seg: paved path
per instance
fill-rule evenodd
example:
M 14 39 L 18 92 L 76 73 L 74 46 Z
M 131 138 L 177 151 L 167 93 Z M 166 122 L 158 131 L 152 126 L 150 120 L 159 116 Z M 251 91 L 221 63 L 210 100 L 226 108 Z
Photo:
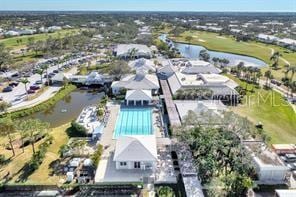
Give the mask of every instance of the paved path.
M 95 178 L 95 182 L 102 182 L 104 179 L 105 175 L 108 165 L 108 161 L 110 161 L 109 156 L 110 158 L 110 154 L 114 151 L 115 147 L 115 140 L 113 140 L 113 133 L 115 126 L 120 107 L 119 105 L 108 105 L 107 103 L 107 105 L 110 110 L 110 116 L 106 126 L 103 131 L 103 134 L 99 143 L 104 147 L 104 150 L 101 159 L 97 168 Z

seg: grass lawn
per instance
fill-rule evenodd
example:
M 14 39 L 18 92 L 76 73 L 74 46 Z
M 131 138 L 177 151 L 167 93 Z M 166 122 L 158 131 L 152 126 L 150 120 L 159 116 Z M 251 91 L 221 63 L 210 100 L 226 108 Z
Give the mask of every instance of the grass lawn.
M 249 84 L 248 87 L 248 92 L 243 101 L 243 104 L 236 107 L 230 108 L 236 113 L 247 118 L 256 124 L 256 123 L 261 122 L 265 131 L 271 138 L 271 143 L 296 143 L 296 114 L 290 105 L 284 100 L 280 94 L 275 91 L 271 90 L 259 89 L 254 88 L 254 92 L 252 93 L 253 86 Z M 242 87 L 246 87 L 246 83 L 241 81 L 231 75 L 227 75 L 240 84 Z
M 212 50 L 232 53 L 251 56 L 262 60 L 269 64 L 271 63 L 270 58 L 272 51 L 280 51 L 281 57 L 288 61 L 292 65 L 296 65 L 296 53 L 284 48 L 278 46 L 265 44 L 257 42 L 252 41 L 248 42 L 238 42 L 231 36 L 225 36 L 227 35 L 220 36 L 216 33 L 207 32 L 203 31 L 186 31 L 177 37 L 169 36 L 174 40 L 180 42 L 186 42 L 185 38 L 189 35 L 193 37 L 192 44 L 197 44 L 205 47 L 210 50 Z M 277 70 L 272 70 L 272 73 L 276 79 L 280 80 L 284 76 L 283 69 Z M 281 58 L 279 62 L 281 68 L 287 63 Z M 265 72 L 268 68 L 263 68 L 262 71 Z
M 28 177 L 28 180 L 24 183 L 37 184 L 57 184 L 60 178 L 56 176 L 50 176 L 50 171 L 49 164 L 53 161 L 59 158 L 58 152 L 61 145 L 66 144 L 68 140 L 68 137 L 65 131 L 70 126 L 67 124 L 62 126 L 52 129 L 51 134 L 54 138 L 53 143 L 49 146 L 48 151 L 43 162 L 40 166 L 38 170 L 35 171 L 32 175 Z M 32 155 L 32 150 L 31 146 L 27 146 L 23 154 L 21 149 L 16 149 L 16 155 L 7 165 L 0 167 L 0 181 L 9 171 L 12 178 L 10 183 L 15 183 L 22 171 L 21 170 L 27 161 L 29 161 Z M 0 150 L 1 154 L 5 154 L 8 159 L 11 155 L 11 152 L 1 147 Z M 7 142 L 7 138 L 1 138 L 0 143 Z M 42 142 L 40 142 L 36 144 L 36 148 L 37 146 Z
M 74 34 L 78 32 L 80 30 L 76 29 L 68 29 L 66 30 L 62 30 L 52 33 L 48 33 L 29 35 L 19 36 L 10 38 L 0 39 L 0 43 L 4 43 L 6 47 L 13 49 L 16 49 L 26 45 L 28 43 L 28 39 L 32 37 L 36 40 L 35 41 L 41 40 L 45 40 L 51 36 L 54 38 L 60 36 L 62 37 L 67 35 L 68 34 Z M 21 39 L 23 41 L 20 43 L 16 43 L 18 42 L 16 41 Z

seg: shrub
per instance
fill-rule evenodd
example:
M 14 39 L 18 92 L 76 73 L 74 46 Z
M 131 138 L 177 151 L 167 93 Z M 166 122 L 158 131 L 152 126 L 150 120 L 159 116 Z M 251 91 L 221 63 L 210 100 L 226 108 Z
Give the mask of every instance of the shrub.
M 175 197 L 175 195 L 173 189 L 167 186 L 160 186 L 157 190 L 157 196 L 160 197 Z
M 73 120 L 71 123 L 71 127 L 67 129 L 67 133 L 69 137 L 86 137 L 87 135 L 87 129 L 83 126 L 78 123 L 77 123 Z
M 5 164 L 6 160 L 5 155 L 1 154 L 0 155 L 0 166 L 4 164 Z
M 100 143 L 97 149 L 93 155 L 92 154 L 91 160 L 92 160 L 94 165 L 97 167 L 99 163 L 101 156 L 103 152 L 103 147 Z

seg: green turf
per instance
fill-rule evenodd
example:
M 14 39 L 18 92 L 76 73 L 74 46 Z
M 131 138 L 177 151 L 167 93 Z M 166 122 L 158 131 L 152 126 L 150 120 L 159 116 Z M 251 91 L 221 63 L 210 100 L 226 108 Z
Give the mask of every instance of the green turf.
M 247 118 L 256 124 L 256 123 L 260 122 L 264 125 L 264 129 L 271 138 L 271 143 L 296 143 L 296 114 L 292 108 L 283 98 L 280 94 L 275 91 L 271 90 L 260 89 L 253 88 L 253 86 L 249 84 L 248 89 L 249 91 L 245 97 L 243 101 L 243 104 L 236 107 L 232 107 L 233 111 Z M 246 87 L 246 83 L 241 81 L 236 78 L 232 76 L 228 75 L 230 77 L 240 84 L 242 87 Z M 254 92 L 249 92 L 254 89 Z
M 35 41 L 41 40 L 45 40 L 51 36 L 54 38 L 60 36 L 62 37 L 68 34 L 77 33 L 78 31 L 78 29 L 71 29 L 67 30 L 62 30 L 52 33 L 47 33 L 30 35 L 20 36 L 8 38 L 2 39 L 0 39 L 0 43 L 4 43 L 6 47 L 13 49 L 16 49 L 26 45 L 28 43 L 28 39 L 32 37 L 36 40 Z M 18 42 L 16 41 L 21 39 L 23 41 L 20 43 L 16 43 Z

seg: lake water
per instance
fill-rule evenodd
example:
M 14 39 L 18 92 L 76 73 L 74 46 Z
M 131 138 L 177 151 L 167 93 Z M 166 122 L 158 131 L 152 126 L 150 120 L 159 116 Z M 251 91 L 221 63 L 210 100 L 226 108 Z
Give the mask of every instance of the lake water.
M 104 92 L 99 92 L 96 90 L 91 91 L 83 90 L 79 90 L 77 89 L 71 93 L 63 99 L 56 103 L 54 106 L 47 110 L 39 112 L 36 113 L 31 116 L 33 118 L 37 118 L 43 121 L 49 122 L 51 127 L 56 127 L 67 123 L 77 118 L 78 116 L 81 112 L 83 108 L 89 105 L 96 104 L 100 101 L 101 98 L 105 95 Z
M 211 60 L 214 56 L 215 57 L 222 59 L 224 58 L 229 60 L 230 61 L 229 66 L 234 66 L 238 64 L 240 62 L 244 62 L 246 66 L 248 65 L 256 67 L 262 67 L 267 66 L 265 62 L 259 59 L 247 56 L 242 55 L 238 55 L 230 53 L 223 52 L 219 52 L 208 50 L 202 46 L 198 45 L 192 45 L 174 42 L 170 41 L 175 47 L 175 48 L 179 50 L 182 56 L 186 58 L 193 59 L 199 58 L 199 54 L 201 50 L 205 50 L 209 53 Z M 164 41 L 166 39 L 166 35 L 164 34 L 159 37 L 159 38 Z

